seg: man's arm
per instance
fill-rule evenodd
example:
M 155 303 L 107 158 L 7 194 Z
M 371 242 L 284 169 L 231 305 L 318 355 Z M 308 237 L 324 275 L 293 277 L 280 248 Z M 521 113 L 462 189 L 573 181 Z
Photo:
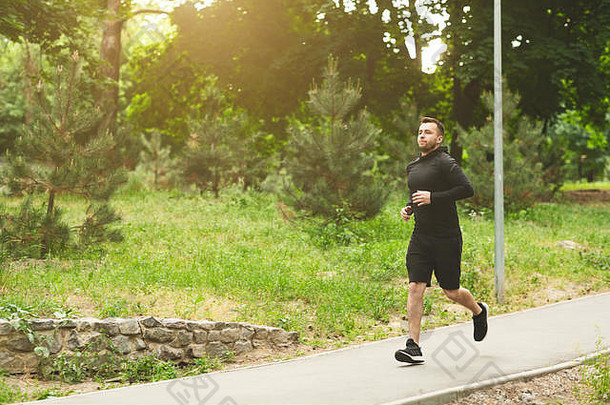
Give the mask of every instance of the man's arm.
M 443 161 L 442 171 L 447 180 L 450 185 L 449 189 L 444 191 L 432 192 L 430 196 L 431 203 L 438 202 L 456 201 L 474 196 L 474 188 L 461 168 L 454 159 L 447 155 L 447 159 Z

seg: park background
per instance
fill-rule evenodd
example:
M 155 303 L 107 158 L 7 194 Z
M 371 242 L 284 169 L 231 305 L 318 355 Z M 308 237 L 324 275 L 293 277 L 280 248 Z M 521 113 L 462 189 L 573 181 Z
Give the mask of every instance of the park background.
M 476 197 L 459 204 L 464 239 L 463 284 L 498 314 L 608 290 L 610 279 L 610 157 L 610 1 L 512 1 L 503 5 L 504 149 L 506 228 L 506 304 L 495 303 L 493 264 L 493 3 L 488 1 L 394 1 L 250 0 L 182 1 L 16 0 L 0 4 L 0 146 L 2 158 L 0 310 L 4 318 L 153 316 L 238 321 L 282 327 L 300 332 L 304 352 L 404 334 L 407 277 L 403 258 L 413 224 L 401 222 L 398 212 L 407 200 L 405 167 L 418 154 L 415 139 L 420 116 L 437 116 L 448 127 L 444 143 L 475 185 Z M 426 295 L 424 328 L 468 320 L 468 315 L 449 303 L 436 288 Z M 66 358 L 52 376 L 61 375 L 70 364 Z

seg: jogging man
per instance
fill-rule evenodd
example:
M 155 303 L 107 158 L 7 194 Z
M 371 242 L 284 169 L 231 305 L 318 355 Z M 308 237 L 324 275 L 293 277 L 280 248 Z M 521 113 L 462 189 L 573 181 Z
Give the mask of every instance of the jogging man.
M 419 341 L 423 308 L 423 298 L 426 287 L 430 286 L 432 272 L 446 296 L 453 301 L 467 308 L 473 313 L 474 329 L 474 341 L 481 341 L 487 334 L 488 304 L 477 302 L 468 290 L 460 286 L 462 238 L 455 201 L 473 196 L 474 192 L 471 184 L 459 165 L 448 153 L 447 148 L 441 145 L 444 135 L 444 126 L 439 120 L 429 117 L 423 117 L 420 122 L 417 141 L 420 152 L 419 156 L 407 166 L 408 186 L 410 190 L 410 197 L 406 206 L 400 210 L 403 221 L 408 221 L 414 214 L 415 224 L 406 255 L 406 263 L 409 279 L 409 286 L 407 307 L 409 335 L 405 348 L 395 352 L 396 360 L 409 363 L 424 363 Z

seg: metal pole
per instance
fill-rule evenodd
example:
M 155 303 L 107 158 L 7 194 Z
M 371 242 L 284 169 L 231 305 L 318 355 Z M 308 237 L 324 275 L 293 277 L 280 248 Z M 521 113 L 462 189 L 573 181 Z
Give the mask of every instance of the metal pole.
M 495 291 L 497 300 L 499 304 L 504 304 L 505 300 L 505 286 L 504 233 L 504 215 L 503 192 L 503 141 L 502 102 L 502 59 L 501 36 L 501 0 L 494 0 L 494 212 L 495 224 L 494 228 L 495 274 Z

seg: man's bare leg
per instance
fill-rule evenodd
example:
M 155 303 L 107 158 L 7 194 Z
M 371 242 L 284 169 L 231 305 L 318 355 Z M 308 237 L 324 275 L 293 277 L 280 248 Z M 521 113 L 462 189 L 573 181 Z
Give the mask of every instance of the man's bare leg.
M 409 282 L 409 288 L 407 308 L 409 335 L 417 344 L 419 344 L 419 340 L 421 328 L 421 321 L 423 314 L 423 298 L 426 287 L 426 283 L 418 282 Z
M 473 296 L 466 288 L 460 287 L 459 289 L 453 290 L 447 290 L 443 289 L 443 291 L 448 298 L 453 301 L 465 307 L 471 311 L 475 316 L 481 313 L 483 311 Z

